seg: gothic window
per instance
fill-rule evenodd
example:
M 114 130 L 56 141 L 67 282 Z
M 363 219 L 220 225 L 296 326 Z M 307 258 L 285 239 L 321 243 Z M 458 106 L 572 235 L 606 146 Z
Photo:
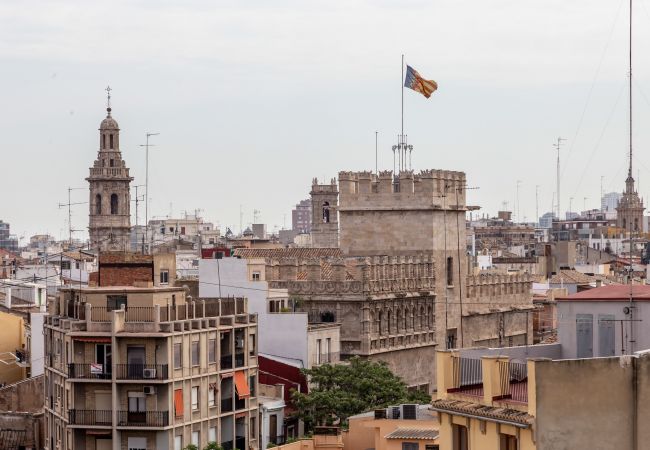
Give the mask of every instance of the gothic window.
M 381 335 L 383 334 L 384 328 L 384 324 L 383 313 L 381 310 L 378 314 L 378 334 Z
M 111 134 L 109 135 L 110 145 L 110 149 L 113 149 L 114 147 L 113 134 Z
M 100 215 L 98 214 L 102 214 L 102 206 L 101 201 L 102 203 L 102 197 L 100 194 L 96 194 L 95 199 L 95 214 Z
M 427 312 L 427 325 L 429 329 L 431 329 L 433 325 L 433 318 L 432 309 L 429 305 Z
M 391 324 L 391 312 L 390 309 L 387 313 L 387 333 L 390 335 L 392 333 Z
M 323 205 L 322 213 L 323 217 L 323 223 L 329 223 L 330 221 L 330 217 L 329 202 L 324 202 Z
M 639 230 L 638 222 L 638 218 L 635 218 L 634 221 L 634 230 L 637 231 Z
M 109 165 L 110 167 L 114 167 L 114 159 L 110 159 L 109 161 Z
M 401 308 L 398 308 L 397 313 L 396 326 L 397 332 L 399 332 L 402 325 L 402 312 Z
M 111 194 L 111 204 L 110 202 L 111 208 L 111 214 L 116 215 L 114 214 L 118 214 L 118 198 L 117 194 Z
M 421 306 L 420 308 L 419 321 L 419 327 L 422 331 L 422 329 L 426 328 L 426 321 L 425 310 L 424 306 Z

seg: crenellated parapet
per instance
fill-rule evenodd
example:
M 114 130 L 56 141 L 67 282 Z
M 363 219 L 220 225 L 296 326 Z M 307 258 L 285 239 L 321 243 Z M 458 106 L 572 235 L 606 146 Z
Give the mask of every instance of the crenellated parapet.
M 441 170 L 424 170 L 417 173 L 413 171 L 402 171 L 394 176 L 393 171 L 382 171 L 377 174 L 369 171 L 351 172 L 339 172 L 340 204 L 341 208 L 360 206 L 365 205 L 377 207 L 388 207 L 392 205 L 404 207 L 435 204 L 445 208 L 465 207 L 466 176 L 464 172 Z
M 435 287 L 435 264 L 431 254 L 422 256 L 340 257 L 324 257 L 299 260 L 295 258 L 273 259 L 266 259 L 266 274 L 269 287 L 275 289 L 288 288 L 291 293 L 302 294 L 321 294 L 341 292 L 371 293 L 383 293 L 417 291 L 433 291 Z
M 530 298 L 530 294 L 532 286 L 532 280 L 529 274 L 525 273 L 521 274 L 499 274 L 483 272 L 476 275 L 467 276 L 466 283 L 466 297 L 479 299 L 487 304 L 489 304 L 491 298 L 495 298 L 501 303 L 506 299 L 511 302 L 514 299 L 519 298 L 521 302 L 527 302 Z

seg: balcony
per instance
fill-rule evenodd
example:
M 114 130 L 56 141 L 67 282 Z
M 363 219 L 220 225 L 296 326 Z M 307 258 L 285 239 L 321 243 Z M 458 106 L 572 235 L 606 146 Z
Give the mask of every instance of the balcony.
M 68 366 L 68 374 L 69 378 L 86 379 L 111 380 L 111 367 L 93 363 L 70 363 Z
M 19 366 L 24 367 L 29 366 L 30 364 L 30 357 L 29 352 L 23 349 L 16 349 L 15 352 L 16 362 Z
M 246 399 L 244 398 L 237 398 L 235 401 L 235 410 L 239 410 L 246 409 Z
M 90 410 L 72 409 L 68 411 L 68 420 L 71 425 L 100 426 L 111 426 L 112 422 L 112 410 Z
M 245 364 L 245 353 L 241 352 L 243 353 L 236 353 L 235 356 L 235 367 L 243 367 Z
M 164 380 L 168 378 L 168 364 L 116 364 L 116 378 L 119 380 Z
M 118 426 L 139 427 L 165 427 L 169 425 L 169 415 L 168 411 L 118 411 Z

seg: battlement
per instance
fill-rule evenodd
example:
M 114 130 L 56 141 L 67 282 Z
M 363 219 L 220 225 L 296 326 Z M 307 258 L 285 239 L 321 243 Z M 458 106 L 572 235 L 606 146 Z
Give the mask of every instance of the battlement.
M 448 208 L 452 206 L 464 207 L 465 203 L 466 177 L 464 172 L 440 170 L 424 170 L 417 173 L 410 171 L 402 171 L 394 177 L 392 171 L 382 171 L 377 174 L 369 171 L 351 172 L 339 172 L 339 184 L 340 194 L 339 203 L 342 208 L 363 204 L 382 207 L 393 207 L 426 206 L 437 205 L 441 208 Z
M 532 284 L 532 280 L 529 274 L 503 274 L 483 272 L 472 276 L 468 276 L 466 280 L 466 296 L 469 298 L 478 298 L 482 300 L 486 300 L 486 304 L 490 304 L 488 298 L 493 297 L 499 298 L 501 302 L 508 301 L 514 304 L 519 303 L 529 303 Z M 519 301 L 513 301 L 518 298 Z
M 313 178 L 312 183 L 312 194 L 320 192 L 327 193 L 335 193 L 338 191 L 335 177 L 330 180 L 330 184 L 319 184 L 318 178 Z
M 434 262 L 431 255 L 415 256 L 338 257 L 266 259 L 266 276 L 271 288 L 287 288 L 293 293 L 325 293 L 348 292 L 382 293 L 427 290 L 434 290 L 435 282 Z

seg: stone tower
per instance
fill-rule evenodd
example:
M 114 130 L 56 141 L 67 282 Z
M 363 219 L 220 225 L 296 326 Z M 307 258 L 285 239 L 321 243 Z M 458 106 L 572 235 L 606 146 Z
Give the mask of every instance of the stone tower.
M 311 233 L 312 243 L 312 247 L 325 248 L 338 248 L 338 191 L 336 179 L 332 179 L 330 184 L 318 184 L 318 180 L 314 178 L 312 184 L 312 189 L 310 193 L 312 206 Z
M 119 125 L 111 115 L 110 94 L 106 118 L 100 123 L 99 148 L 97 158 L 90 170 L 90 175 L 86 179 L 89 183 L 89 232 L 91 249 L 100 251 L 115 250 L 125 251 L 129 249 L 130 235 L 130 183 L 133 179 L 130 175 L 120 151 L 119 140 Z
M 635 181 L 632 175 L 632 169 L 631 164 L 626 182 L 626 188 L 621 198 L 617 207 L 617 226 L 623 229 L 627 232 L 631 232 L 635 234 L 643 232 L 643 212 L 644 210 L 643 201 L 639 196 L 634 185 Z

